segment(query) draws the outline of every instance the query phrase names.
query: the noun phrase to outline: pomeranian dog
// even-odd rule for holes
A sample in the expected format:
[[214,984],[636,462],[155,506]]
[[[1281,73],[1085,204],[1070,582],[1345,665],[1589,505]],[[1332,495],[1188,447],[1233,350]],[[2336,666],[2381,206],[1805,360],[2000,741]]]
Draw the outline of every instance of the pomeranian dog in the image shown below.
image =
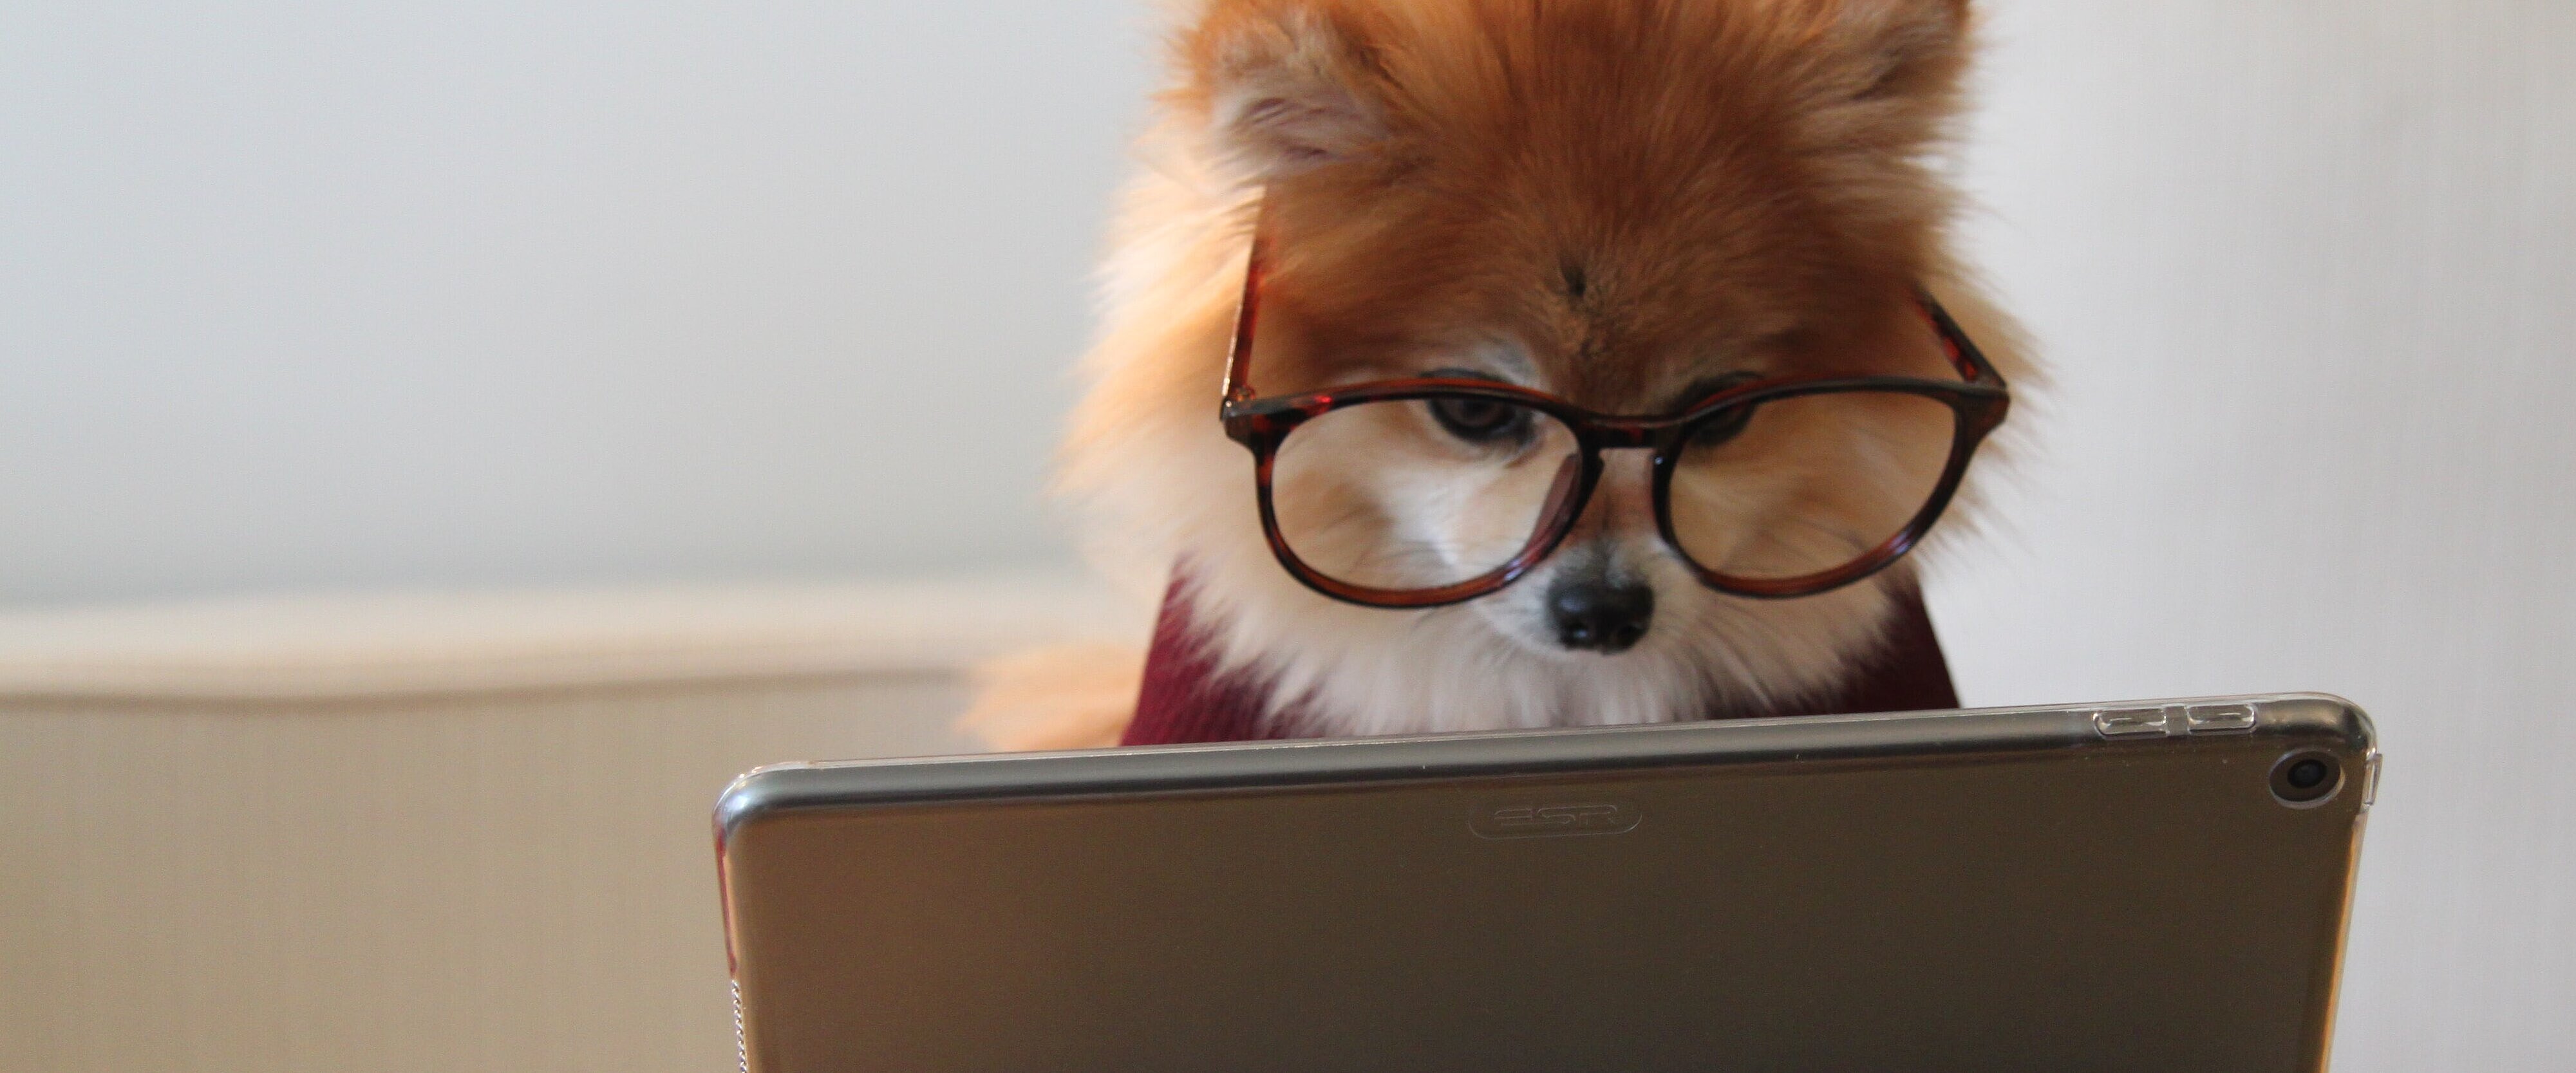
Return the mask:
[[[1171,68],[1104,266],[1105,319],[1062,459],[1060,490],[1087,513],[1092,556],[1123,581],[1185,603],[1194,645],[1300,735],[1331,736],[1638,723],[1754,713],[1840,688],[1879,643],[1912,578],[1909,550],[1954,491],[1978,440],[2002,418],[2001,378],[2022,373],[2013,327],[1979,294],[1947,247],[1956,198],[1940,171],[1971,49],[1968,0],[1197,0],[1180,13]],[[1112,744],[1135,704],[1138,659],[1085,650],[1006,661],[973,719],[1006,746]]]

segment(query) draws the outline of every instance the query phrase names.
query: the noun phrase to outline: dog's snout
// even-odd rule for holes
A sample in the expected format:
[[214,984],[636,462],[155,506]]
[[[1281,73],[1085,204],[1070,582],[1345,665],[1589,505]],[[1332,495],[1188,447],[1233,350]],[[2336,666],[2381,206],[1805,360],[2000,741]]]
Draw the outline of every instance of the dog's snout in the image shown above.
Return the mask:
[[1618,653],[1633,647],[1646,633],[1651,622],[1655,600],[1653,588],[1642,583],[1591,577],[1566,578],[1551,588],[1547,603],[1560,643],[1571,649]]

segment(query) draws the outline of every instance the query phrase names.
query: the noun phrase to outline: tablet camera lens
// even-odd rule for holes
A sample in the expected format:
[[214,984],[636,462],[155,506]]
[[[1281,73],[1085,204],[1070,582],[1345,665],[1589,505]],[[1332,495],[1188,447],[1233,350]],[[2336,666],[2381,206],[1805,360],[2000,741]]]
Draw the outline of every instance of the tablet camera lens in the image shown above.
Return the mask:
[[2318,752],[2301,752],[2284,757],[2273,768],[2270,779],[2272,792],[2284,803],[2299,807],[2317,806],[2332,798],[2340,788],[2341,770],[2338,761],[2329,754]]
[[2311,790],[2325,781],[2329,773],[2328,769],[2322,761],[2311,758],[2298,761],[2287,772],[2287,781],[2295,790]]

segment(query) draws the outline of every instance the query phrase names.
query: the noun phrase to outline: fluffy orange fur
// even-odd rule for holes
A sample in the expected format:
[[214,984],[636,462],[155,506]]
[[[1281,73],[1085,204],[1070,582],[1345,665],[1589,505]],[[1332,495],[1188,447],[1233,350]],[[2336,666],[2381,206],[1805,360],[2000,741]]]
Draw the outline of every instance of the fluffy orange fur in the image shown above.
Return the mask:
[[[1461,607],[1405,613],[1336,604],[1299,586],[1270,558],[1255,515],[1250,457],[1219,430],[1216,395],[1256,209],[1275,243],[1253,378],[1265,395],[1471,364],[1606,413],[1662,413],[1710,375],[1824,372],[1950,375],[1911,301],[1918,285],[1940,296],[2010,377],[2025,372],[2013,328],[1970,284],[1947,248],[1956,199],[1938,169],[1972,46],[1966,0],[1205,0],[1182,11],[1170,78],[1110,246],[1102,336],[1084,366],[1091,382],[1064,449],[1061,489],[1089,511],[1094,557],[1145,594],[1182,568],[1221,662],[1269,681],[1274,706],[1296,705],[1333,733],[1373,733],[1671,720],[1829,690],[1877,640],[1900,570],[1826,595],[1769,604],[1726,597],[1690,583],[1653,536],[1641,479],[1616,471],[1568,547],[1653,581],[1659,608],[1648,642],[1617,657],[1546,650],[1521,626],[1539,598],[1533,580]],[[1867,509],[1849,487],[1800,489],[1811,509]]]

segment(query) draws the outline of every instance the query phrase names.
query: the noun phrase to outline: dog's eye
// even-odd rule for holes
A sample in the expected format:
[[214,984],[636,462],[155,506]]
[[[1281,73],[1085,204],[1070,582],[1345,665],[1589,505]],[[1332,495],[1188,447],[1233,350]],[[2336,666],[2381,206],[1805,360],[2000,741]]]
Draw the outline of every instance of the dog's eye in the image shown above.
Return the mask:
[[[1756,406],[1733,406],[1711,415],[1691,427],[1687,444],[1694,449],[1714,448],[1731,440],[1741,433],[1751,420]],[[1725,391],[1759,379],[1758,374],[1740,371],[1700,380],[1691,385],[1677,400],[1679,405],[1688,406],[1704,401]]]
[[[1446,397],[1428,400],[1427,409],[1448,434],[1468,443],[1480,444],[1526,439],[1535,420],[1528,409],[1506,402],[1469,397]],[[1504,382],[1487,374],[1467,369],[1445,368],[1427,374],[1435,378],[1481,380]]]
[[1429,406],[1431,413],[1444,429],[1461,440],[1480,444],[1518,438],[1527,432],[1531,422],[1530,413],[1522,407],[1486,399],[1448,397],[1431,400]]
[[1731,407],[1713,415],[1692,426],[1689,435],[1689,446],[1694,449],[1709,449],[1725,444],[1739,435],[1750,422],[1757,407],[1749,405]]

